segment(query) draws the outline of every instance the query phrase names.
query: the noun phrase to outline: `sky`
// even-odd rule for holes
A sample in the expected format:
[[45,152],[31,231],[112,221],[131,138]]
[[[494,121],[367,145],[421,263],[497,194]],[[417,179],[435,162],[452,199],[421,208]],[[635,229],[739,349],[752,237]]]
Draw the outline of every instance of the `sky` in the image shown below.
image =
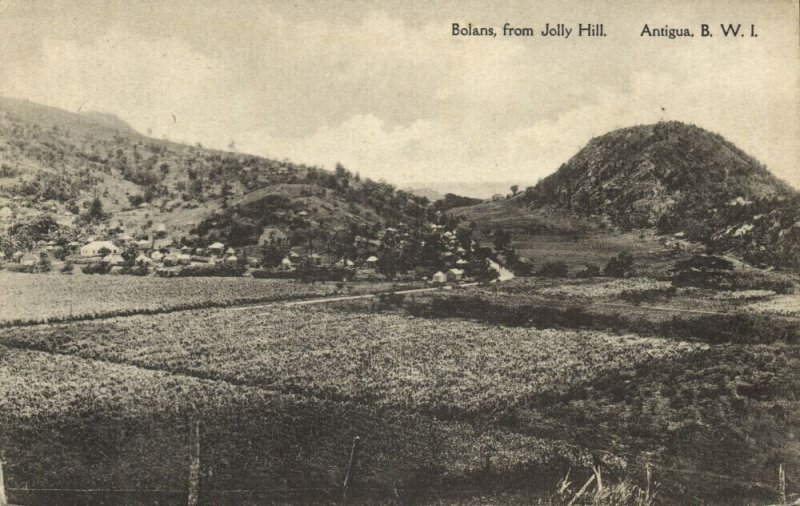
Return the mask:
[[[225,149],[233,142],[234,150],[333,168],[337,162],[365,176],[398,184],[485,196],[516,183],[524,188],[556,170],[593,137],[621,127],[667,120],[687,121],[721,134],[767,165],[777,176],[800,189],[800,27],[797,0],[659,1],[588,2],[583,0],[498,2],[434,0],[387,1],[331,0],[149,2],[0,0],[0,95],[21,98],[74,111],[92,110],[116,114],[141,132],[160,138]],[[534,37],[453,37],[452,24],[502,28],[504,23],[535,29]],[[576,27],[578,23],[603,23],[607,37],[541,37],[545,23]],[[721,22],[756,26],[758,38],[699,37],[701,22],[716,30]],[[695,38],[641,37],[642,26],[692,29]]]

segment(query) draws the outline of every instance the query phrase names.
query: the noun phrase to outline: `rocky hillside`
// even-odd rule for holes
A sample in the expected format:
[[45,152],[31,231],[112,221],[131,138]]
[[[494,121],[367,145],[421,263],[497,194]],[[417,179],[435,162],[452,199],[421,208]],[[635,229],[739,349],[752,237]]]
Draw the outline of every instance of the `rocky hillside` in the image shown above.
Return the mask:
[[[0,219],[5,228],[48,214],[63,228],[95,229],[100,235],[104,226],[120,227],[133,236],[166,232],[175,239],[194,233],[205,233],[224,238],[246,229],[239,242],[255,242],[265,227],[300,225],[330,230],[350,226],[385,226],[424,219],[428,200],[397,189],[388,184],[364,179],[340,166],[334,171],[239,153],[211,150],[143,136],[115,116],[96,113],[73,113],[20,100],[0,98]],[[110,219],[102,223],[79,222],[96,196],[101,200],[103,210]]]
[[593,139],[557,171],[527,192],[528,199],[538,203],[550,203],[585,214],[601,214],[609,216],[618,225],[628,228],[641,228],[655,226],[661,221],[692,207],[724,205],[732,201],[754,201],[792,196],[795,192],[776,178],[760,163],[720,136],[697,127],[677,122],[669,122],[617,130]]
[[674,234],[704,243],[711,251],[733,253],[757,265],[800,267],[800,198],[797,192],[771,174],[765,166],[719,135],[694,126],[676,122],[667,122],[617,130],[593,139],[554,173],[516,197],[498,203],[492,207],[517,206],[541,213],[549,208],[553,214],[568,214],[580,219],[590,218],[600,223],[608,223],[623,230],[654,229],[663,234]]

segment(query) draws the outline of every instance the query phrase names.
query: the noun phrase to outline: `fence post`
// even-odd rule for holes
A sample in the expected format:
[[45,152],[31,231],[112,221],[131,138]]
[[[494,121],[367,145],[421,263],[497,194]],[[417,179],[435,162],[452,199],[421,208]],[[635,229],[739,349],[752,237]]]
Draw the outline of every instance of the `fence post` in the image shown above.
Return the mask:
[[649,462],[645,462],[646,478],[646,497],[645,495],[646,500],[650,500],[651,486],[651,467]]
[[785,473],[783,464],[781,463],[779,466],[779,492],[780,504],[783,505],[787,504],[786,502],[786,498],[785,485],[786,487],[785,478]]
[[0,506],[8,506],[7,498],[5,492],[4,478],[3,471],[3,463],[4,463],[2,459],[0,459]]
[[348,489],[353,481],[355,480],[355,471],[354,466],[357,456],[360,440],[359,436],[355,436],[352,446],[346,475],[343,484],[343,500],[346,502],[348,498]]
[[197,506],[199,499],[200,462],[200,432],[199,421],[194,421],[190,430],[190,460],[189,477],[188,506]]

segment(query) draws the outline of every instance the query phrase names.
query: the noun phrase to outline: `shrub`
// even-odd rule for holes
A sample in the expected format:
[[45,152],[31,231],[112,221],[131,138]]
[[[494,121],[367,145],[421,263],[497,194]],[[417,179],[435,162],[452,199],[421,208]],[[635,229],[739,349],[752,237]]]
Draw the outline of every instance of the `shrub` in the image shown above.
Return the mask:
[[633,264],[633,254],[624,251],[611,258],[604,269],[604,274],[607,276],[621,278],[629,275]]
[[81,270],[84,274],[107,274],[110,270],[110,265],[104,262],[96,262],[94,263],[90,263],[82,267]]
[[567,276],[568,270],[567,266],[564,262],[560,261],[553,262],[548,262],[543,265],[539,270],[537,274],[543,277],[559,278]]
[[793,293],[797,290],[796,280],[788,275],[775,272],[754,270],[742,271],[712,270],[702,270],[690,268],[678,270],[673,276],[672,283],[676,286],[687,286],[723,290],[769,290],[779,294],[786,294]]
[[600,267],[595,264],[586,264],[585,269],[576,273],[575,278],[587,278],[596,277],[600,276],[601,272],[600,271]]

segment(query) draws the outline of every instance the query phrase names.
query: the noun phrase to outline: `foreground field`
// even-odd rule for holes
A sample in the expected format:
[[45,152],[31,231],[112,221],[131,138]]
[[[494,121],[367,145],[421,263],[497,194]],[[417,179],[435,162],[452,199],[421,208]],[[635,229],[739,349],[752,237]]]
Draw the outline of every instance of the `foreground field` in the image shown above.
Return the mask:
[[[25,453],[35,439],[102,466],[109,459],[126,472],[96,474],[98,479],[136,488],[173,488],[186,481],[180,462],[186,422],[191,402],[211,437],[209,453],[214,471],[205,488],[301,488],[307,501],[311,489],[336,490],[354,434],[367,441],[360,470],[362,486],[385,499],[425,502],[436,498],[418,496],[423,489],[445,495],[473,486],[476,494],[505,490],[524,491],[522,503],[539,501],[571,467],[574,479],[585,479],[591,460],[600,458],[609,480],[627,478],[642,482],[646,462],[652,465],[665,503],[763,504],[775,498],[776,464],[800,469],[800,405],[792,392],[800,390],[800,351],[793,345],[706,344],[601,332],[501,327],[472,322],[325,310],[270,307],[240,311],[208,310],[3,330],[0,339],[7,347],[0,372],[12,387],[3,392],[0,408],[6,445],[16,448],[18,465],[9,478],[33,487],[45,461],[57,475],[62,464],[46,458],[47,451]],[[112,448],[134,448],[149,433],[157,434],[147,455],[128,459]],[[157,478],[138,468],[160,451],[169,473]],[[99,448],[84,448],[82,440],[98,441]],[[220,502],[212,493],[206,500]]]
[[[190,429],[194,422],[200,423],[204,504],[260,504],[273,500],[293,502],[329,497],[338,490],[346,470],[349,448],[355,435],[364,437],[358,482],[364,491],[361,500],[370,504],[369,494],[401,493],[407,498],[424,496],[432,486],[469,480],[482,469],[484,447],[493,447],[493,473],[505,473],[526,464],[549,478],[547,466],[588,465],[590,456],[575,446],[559,441],[452,421],[442,421],[424,415],[366,405],[276,393],[260,389],[71,357],[0,347],[0,426],[6,464],[6,485],[12,500],[25,504],[185,504],[190,452]],[[94,492],[69,491],[84,488]]]

